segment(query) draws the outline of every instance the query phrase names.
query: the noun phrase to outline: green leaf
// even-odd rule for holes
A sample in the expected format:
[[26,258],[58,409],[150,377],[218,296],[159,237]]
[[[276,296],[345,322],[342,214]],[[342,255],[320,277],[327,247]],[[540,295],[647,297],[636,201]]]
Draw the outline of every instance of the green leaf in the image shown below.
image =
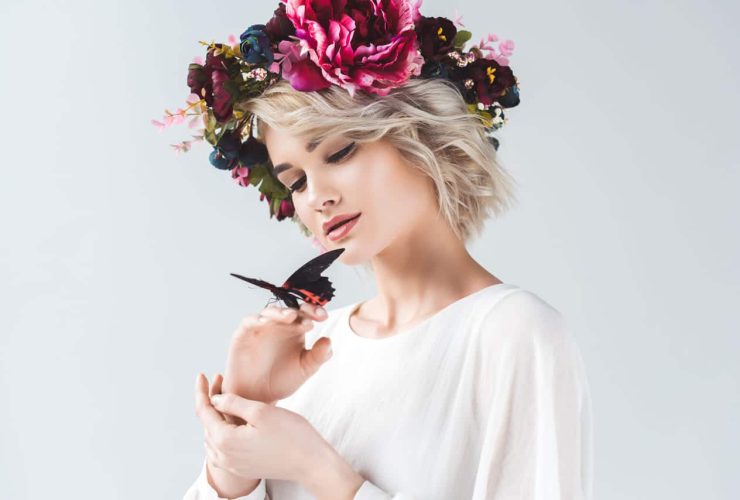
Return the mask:
[[453,45],[455,48],[462,49],[464,45],[467,41],[471,39],[472,35],[470,31],[465,30],[461,30],[457,32],[455,37],[453,41]]
[[262,181],[265,175],[265,164],[259,164],[253,166],[250,170],[250,184],[255,186],[259,185],[260,181]]

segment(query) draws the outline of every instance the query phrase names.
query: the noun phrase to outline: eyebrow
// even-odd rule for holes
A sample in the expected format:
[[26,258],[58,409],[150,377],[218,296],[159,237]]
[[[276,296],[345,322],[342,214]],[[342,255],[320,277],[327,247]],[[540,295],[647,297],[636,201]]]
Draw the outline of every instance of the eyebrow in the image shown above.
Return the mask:
[[[273,168],[273,172],[275,176],[288,169],[292,168],[292,164],[286,162],[278,165]],[[307,143],[306,147],[306,151],[310,153],[314,151],[318,147],[322,141],[322,139],[315,139]]]

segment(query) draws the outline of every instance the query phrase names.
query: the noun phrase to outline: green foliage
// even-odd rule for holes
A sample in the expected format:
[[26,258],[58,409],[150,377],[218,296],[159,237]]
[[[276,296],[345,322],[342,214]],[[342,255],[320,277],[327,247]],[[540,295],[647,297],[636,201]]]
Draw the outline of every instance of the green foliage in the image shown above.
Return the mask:
[[471,39],[472,35],[470,31],[465,30],[457,31],[456,35],[453,41],[453,46],[458,49],[462,49],[467,41]]

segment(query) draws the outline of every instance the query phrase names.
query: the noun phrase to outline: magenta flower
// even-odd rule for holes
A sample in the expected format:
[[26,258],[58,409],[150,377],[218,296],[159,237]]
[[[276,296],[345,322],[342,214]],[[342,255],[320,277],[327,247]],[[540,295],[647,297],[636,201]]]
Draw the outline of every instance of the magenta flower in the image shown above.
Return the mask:
[[[287,198],[280,201],[276,215],[278,222],[284,219],[293,217],[295,213],[295,208],[292,202],[289,198]],[[268,205],[270,206],[270,210],[271,216],[273,215],[272,208],[272,198],[268,195],[261,191],[259,200],[262,201],[267,200]]]
[[279,47],[284,56],[281,61],[287,60],[290,64],[287,70],[283,65],[283,77],[289,80],[293,87],[300,90],[319,90],[327,87],[333,83],[348,90],[351,96],[359,89],[382,96],[411,77],[420,74],[424,60],[418,49],[414,22],[420,18],[419,8],[421,1],[394,0],[286,0],[286,16],[296,28],[295,36],[300,50],[283,51],[283,42]]
[[279,43],[279,52],[274,52],[275,62],[270,66],[270,70],[274,73],[279,73],[282,66],[282,77],[289,80],[293,88],[302,91],[307,91],[320,90],[328,87],[332,84],[323,77],[321,69],[310,60],[307,52],[301,52],[301,45],[290,41],[284,40]]
[[251,170],[247,167],[238,166],[232,169],[232,177],[240,186],[245,187],[249,187],[250,183],[250,179],[249,175]]

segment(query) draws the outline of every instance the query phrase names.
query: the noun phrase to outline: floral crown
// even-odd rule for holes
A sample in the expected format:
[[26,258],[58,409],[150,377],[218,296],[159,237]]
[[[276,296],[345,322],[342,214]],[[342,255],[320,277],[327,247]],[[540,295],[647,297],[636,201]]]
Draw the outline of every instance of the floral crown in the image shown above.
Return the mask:
[[482,117],[487,136],[497,150],[500,143],[492,134],[507,122],[503,110],[519,104],[519,84],[509,65],[514,43],[491,34],[465,51],[464,46],[472,36],[470,32],[456,28],[463,25],[459,15],[452,21],[443,17],[424,17],[418,12],[423,0],[281,0],[271,19],[265,24],[250,25],[237,40],[232,34],[227,43],[199,42],[207,48],[205,61],[198,57],[188,67],[187,84],[191,92],[184,107],[173,113],[166,109],[163,121],[151,120],[161,130],[190,118],[189,126],[199,131],[192,139],[171,145],[178,153],[189,151],[192,142],[205,140],[213,146],[209,161],[216,168],[230,171],[233,179],[241,186],[257,185],[261,199],[268,201],[270,218],[296,218],[290,191],[274,177],[265,145],[256,139],[252,116],[243,106],[245,102],[258,96],[279,79],[287,79],[295,90],[314,91],[337,85],[346,89],[352,97],[357,90],[384,96],[411,78],[442,78],[452,81],[461,93],[470,111]]

